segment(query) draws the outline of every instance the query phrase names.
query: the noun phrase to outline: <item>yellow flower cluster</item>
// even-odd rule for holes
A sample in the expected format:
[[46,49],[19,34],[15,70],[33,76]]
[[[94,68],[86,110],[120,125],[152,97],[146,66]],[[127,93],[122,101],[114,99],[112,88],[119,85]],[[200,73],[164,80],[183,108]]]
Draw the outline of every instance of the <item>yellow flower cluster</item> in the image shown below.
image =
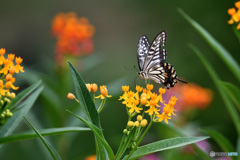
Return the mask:
[[[165,120],[166,123],[168,123],[168,119],[171,119],[171,115],[175,115],[174,112],[175,111],[174,106],[177,100],[176,96],[172,96],[167,105],[163,99],[162,97],[164,93],[165,95],[166,89],[160,88],[159,89],[159,94],[152,92],[153,88],[153,85],[147,84],[146,88],[143,88],[139,86],[136,86],[136,93],[131,90],[129,90],[129,86],[122,86],[122,89],[124,92],[122,96],[120,96],[119,100],[123,100],[123,102],[122,103],[126,105],[127,110],[130,116],[133,116],[142,111],[143,111],[148,114],[154,118],[155,119],[152,120],[161,122],[161,121]],[[163,107],[164,105],[162,112],[160,112],[160,107],[161,109],[160,103]]]
[[231,17],[231,18],[228,22],[228,24],[232,24],[236,23],[237,25],[237,29],[240,29],[240,1],[236,2],[235,1],[235,6],[237,9],[237,10],[234,8],[232,8],[228,9],[228,13]]
[[[14,75],[15,73],[24,72],[23,68],[20,64],[22,63],[23,59],[20,57],[15,57],[15,55],[11,53],[6,56],[5,55],[6,50],[3,48],[1,48],[0,51],[0,72],[1,76],[0,81],[0,125],[1,125],[5,124],[8,118],[12,116],[11,110],[7,109],[7,104],[9,104],[11,99],[15,98],[15,94],[14,92],[10,92],[11,89],[16,90],[20,87],[15,87],[13,84],[15,81]],[[14,63],[15,60],[15,65]]]

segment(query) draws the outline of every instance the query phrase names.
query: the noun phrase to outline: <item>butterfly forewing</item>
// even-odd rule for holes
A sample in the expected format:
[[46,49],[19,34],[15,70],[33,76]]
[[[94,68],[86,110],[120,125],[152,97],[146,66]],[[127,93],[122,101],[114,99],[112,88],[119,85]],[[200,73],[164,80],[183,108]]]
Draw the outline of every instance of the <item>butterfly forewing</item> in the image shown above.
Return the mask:
[[166,50],[162,48],[166,43],[167,35],[168,34],[164,31],[162,31],[155,39],[151,45],[145,57],[142,69],[143,71],[146,70],[147,70],[156,64],[161,64],[165,61],[167,56],[166,51]]
[[143,67],[143,64],[148,51],[150,45],[148,40],[146,36],[142,36],[139,41],[138,45],[138,49],[137,52],[139,69],[142,71]]

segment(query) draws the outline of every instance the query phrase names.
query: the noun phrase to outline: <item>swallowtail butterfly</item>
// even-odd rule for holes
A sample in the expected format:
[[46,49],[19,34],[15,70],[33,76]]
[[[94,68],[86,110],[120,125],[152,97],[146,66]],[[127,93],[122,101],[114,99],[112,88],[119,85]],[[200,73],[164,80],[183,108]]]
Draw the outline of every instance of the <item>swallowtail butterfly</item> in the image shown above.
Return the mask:
[[184,81],[179,79],[174,68],[171,64],[167,63],[165,63],[165,61],[167,57],[167,53],[166,49],[162,48],[165,46],[167,37],[167,32],[165,31],[161,31],[154,40],[150,46],[150,44],[148,39],[146,36],[142,36],[139,41],[138,46],[137,53],[138,65],[140,70],[138,73],[141,77],[145,79],[149,79],[153,80],[158,83],[164,85],[169,89],[170,87],[174,87],[174,86],[177,82],[177,80],[181,82],[186,83],[188,83]]

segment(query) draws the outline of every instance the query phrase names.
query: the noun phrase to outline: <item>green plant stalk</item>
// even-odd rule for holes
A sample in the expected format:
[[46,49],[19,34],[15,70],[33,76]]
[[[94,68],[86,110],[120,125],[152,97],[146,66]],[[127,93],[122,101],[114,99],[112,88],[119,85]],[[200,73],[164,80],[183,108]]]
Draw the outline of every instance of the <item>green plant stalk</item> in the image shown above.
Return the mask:
[[233,122],[235,126],[239,137],[240,137],[240,128],[239,121],[240,123],[240,118],[237,111],[232,103],[229,98],[227,94],[225,93],[226,91],[223,87],[220,82],[220,78],[218,77],[216,73],[213,69],[212,67],[201,53],[195,46],[190,44],[190,48],[194,51],[201,60],[204,65],[208,71],[218,90],[226,106],[228,111],[232,118]]
[[138,146],[145,136],[150,128],[153,122],[152,117],[151,115],[151,121],[148,126],[145,130],[140,139],[137,141],[136,146],[133,150],[132,148],[132,150],[127,157],[126,160],[128,160],[136,149],[137,149]]
[[129,147],[129,146],[132,142],[132,140],[135,134],[136,129],[134,128],[132,128],[129,135],[128,135],[124,141],[123,147],[122,148],[118,156],[115,160],[120,160],[122,156],[123,156],[125,152]]
[[106,100],[106,99],[107,98],[103,99],[97,111],[99,114],[101,112],[105,104]]

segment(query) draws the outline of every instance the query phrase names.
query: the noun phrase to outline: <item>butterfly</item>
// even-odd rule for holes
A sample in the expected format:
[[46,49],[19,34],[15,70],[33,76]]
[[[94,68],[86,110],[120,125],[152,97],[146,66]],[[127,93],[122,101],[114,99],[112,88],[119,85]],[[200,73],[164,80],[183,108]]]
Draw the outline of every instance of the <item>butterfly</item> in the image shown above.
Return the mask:
[[167,57],[167,53],[166,49],[162,48],[166,45],[167,36],[167,32],[165,31],[161,31],[154,40],[151,45],[150,45],[149,41],[147,37],[143,35],[140,39],[138,45],[137,53],[137,57],[139,69],[138,75],[145,79],[150,79],[160,84],[162,84],[167,87],[167,89],[174,86],[177,82],[178,81],[185,83],[188,83],[184,81],[179,79],[176,73],[176,71],[172,65],[168,63],[164,63]]

